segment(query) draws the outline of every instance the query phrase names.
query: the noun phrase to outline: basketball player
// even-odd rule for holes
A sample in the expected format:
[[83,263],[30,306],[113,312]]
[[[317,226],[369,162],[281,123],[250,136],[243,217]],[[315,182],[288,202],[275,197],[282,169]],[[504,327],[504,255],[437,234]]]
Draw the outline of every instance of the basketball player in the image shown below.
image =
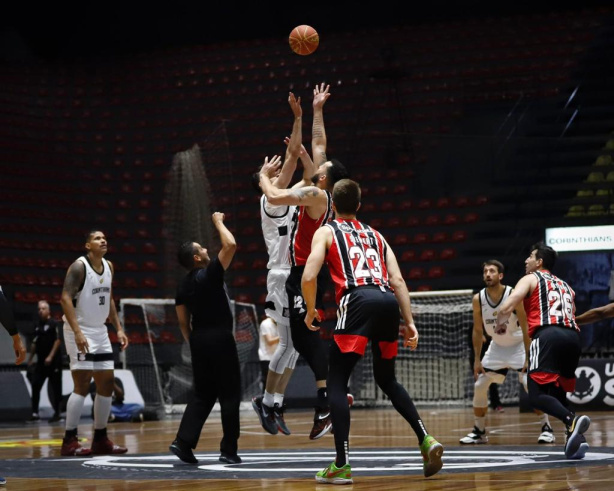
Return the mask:
[[[315,165],[319,165],[312,179],[314,185],[295,189],[280,189],[272,184],[271,179],[279,165],[279,161],[266,159],[260,171],[260,185],[267,199],[272,205],[296,205],[292,223],[290,242],[291,271],[286,283],[286,287],[290,312],[290,328],[295,349],[304,357],[314,374],[316,382],[318,403],[315,409],[314,424],[309,436],[310,440],[320,438],[332,428],[326,390],[326,381],[328,369],[327,352],[327,345],[318,332],[307,330],[304,325],[305,305],[301,291],[301,279],[307,258],[310,252],[313,235],[317,229],[329,221],[332,217],[331,191],[335,183],[349,174],[339,160],[328,160],[326,156],[326,138],[323,116],[323,107],[330,94],[328,85],[314,88],[312,138],[312,152]],[[324,282],[318,290],[317,307],[322,308]],[[325,281],[324,276],[320,275],[321,280]]]
[[240,367],[236,343],[233,334],[233,317],[224,279],[225,272],[229,267],[236,251],[237,245],[234,237],[224,224],[225,214],[216,211],[211,218],[221,238],[221,249],[217,257],[211,260],[207,249],[195,242],[188,241],[179,246],[178,261],[188,272],[178,287],[176,298],[176,309],[179,326],[185,339],[190,345],[192,365],[194,394],[183,414],[176,437],[168,449],[184,462],[194,464],[198,462],[192,451],[197,445],[204,425],[215,403],[219,398],[223,435],[220,445],[220,462],[232,464],[241,463],[241,458],[237,455],[240,432],[240,413],[241,391]]
[[528,392],[530,405],[562,421],[567,427],[565,449],[565,456],[569,459],[582,459],[589,447],[584,436],[590,425],[590,418],[585,415],[577,416],[569,409],[566,393],[574,390],[576,378],[575,373],[581,352],[579,328],[575,320],[575,292],[566,282],[551,273],[557,257],[556,251],[540,241],[531,247],[531,253],[525,261],[526,275],[519,280],[513,291],[500,308],[496,320],[497,326],[495,332],[503,333],[510,328],[509,320],[515,308],[523,301],[527,317],[530,338]]
[[579,325],[590,324],[602,320],[614,317],[614,302],[606,305],[599,307],[594,308],[587,311],[580,315],[576,316],[576,323]]
[[[265,312],[269,320],[275,323],[279,336],[279,341],[269,363],[263,395],[252,398],[252,405],[257,414],[264,429],[271,434],[276,434],[280,431],[287,436],[291,433],[285,422],[283,402],[285,391],[295,367],[298,356],[293,344],[290,331],[288,298],[285,287],[290,271],[290,261],[289,256],[291,221],[296,206],[279,206],[269,203],[260,186],[259,173],[255,173],[253,181],[254,187],[261,195],[260,202],[261,224],[268,255],[267,294],[265,308]],[[288,100],[294,116],[292,132],[287,144],[285,159],[279,175],[274,179],[274,185],[280,189],[285,189],[289,184],[296,169],[299,156],[302,152],[303,172],[303,179],[294,185],[294,189],[308,185],[315,171],[315,166],[302,147],[302,115],[301,100],[290,93]]]
[[[12,338],[13,340],[13,346],[15,353],[17,365],[21,364],[26,358],[26,350],[16,327],[14,318],[9,304],[0,285],[0,322],[4,327]],[[5,485],[7,481],[4,477],[0,477],[0,485]]]
[[330,406],[333,421],[336,458],[327,468],[317,473],[316,480],[323,483],[346,484],[352,482],[349,454],[350,415],[346,397],[347,383],[355,365],[364,354],[367,344],[371,341],[374,376],[378,385],[390,399],[394,407],[412,427],[418,439],[424,462],[424,475],[428,477],[441,470],[443,447],[427,431],[406,389],[396,381],[395,370],[401,312],[407,327],[404,333],[404,346],[413,350],[417,347],[418,335],[413,319],[408,291],[393,251],[380,233],[355,219],[360,203],[360,186],[352,180],[342,179],[335,184],[333,191],[333,207],[337,218],[315,232],[310,253],[302,278],[302,291],[306,306],[305,323],[310,332],[317,332],[320,327],[312,324],[321,317],[316,308],[317,277],[325,261],[335,286],[336,301],[339,306],[333,341],[330,346],[328,383]]
[[[483,281],[487,286],[473,297],[473,326],[474,374],[475,379],[473,405],[475,424],[473,431],[459,440],[461,444],[483,444],[488,442],[485,426],[485,419],[488,408],[488,399],[487,395],[490,384],[503,384],[509,368],[518,371],[519,379],[526,389],[526,374],[527,354],[530,341],[528,337],[526,315],[521,304],[513,312],[508,323],[509,327],[504,334],[494,334],[497,309],[510,295],[512,288],[501,283],[504,275],[504,266],[500,261],[492,259],[483,263]],[[542,427],[537,443],[553,443],[555,439],[547,414],[539,411]],[[484,330],[492,340],[483,358],[479,360],[482,350]]]
[[[113,268],[112,263],[104,258],[108,249],[106,237],[102,231],[93,230],[87,234],[85,246],[86,254],[78,258],[68,269],[61,296],[61,303],[64,314],[64,341],[69,359],[74,388],[67,402],[66,421],[66,429],[61,451],[61,456],[86,456],[92,454],[121,454],[127,452],[126,448],[114,444],[107,436],[107,424],[111,409],[114,380],[114,358],[106,324],[107,317],[115,328],[122,352],[128,347],[128,339],[120,323],[112,293]],[[97,392],[94,407],[94,434],[91,449],[82,447],[78,440],[77,429],[85,399],[89,394],[89,389],[92,376],[96,384]]]
[[21,364],[26,358],[26,351],[20,336],[17,330],[14,318],[9,304],[0,285],[0,322],[4,327],[12,338],[13,340],[13,348],[15,353],[17,365]]

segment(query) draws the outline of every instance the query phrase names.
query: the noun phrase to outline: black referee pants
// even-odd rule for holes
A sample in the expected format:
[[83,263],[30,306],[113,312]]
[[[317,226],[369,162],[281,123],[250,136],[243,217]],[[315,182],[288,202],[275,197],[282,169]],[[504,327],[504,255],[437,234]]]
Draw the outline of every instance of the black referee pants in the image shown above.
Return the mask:
[[178,430],[177,437],[194,449],[197,445],[202,429],[216,401],[220,401],[223,436],[220,445],[220,452],[232,455],[237,454],[240,431],[240,413],[241,391],[240,368],[236,344],[231,330],[227,328],[195,328],[190,335],[190,343],[194,383],[194,397],[187,405]]

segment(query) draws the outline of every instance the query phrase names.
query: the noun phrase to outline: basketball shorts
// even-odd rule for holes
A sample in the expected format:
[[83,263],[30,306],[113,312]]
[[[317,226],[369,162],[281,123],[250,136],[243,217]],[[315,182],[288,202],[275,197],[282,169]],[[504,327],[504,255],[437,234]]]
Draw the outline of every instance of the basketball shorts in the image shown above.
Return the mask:
[[286,282],[291,270],[288,268],[286,269],[270,269],[267,275],[267,293],[265,307],[265,312],[267,316],[271,318],[279,325],[289,326],[290,313],[288,306],[288,296],[286,290]]
[[529,376],[539,373],[544,374],[555,374],[570,380],[575,379],[575,371],[578,365],[581,352],[580,334],[574,329],[567,328],[556,326],[543,326],[536,331],[531,342],[529,354]]
[[81,330],[88,341],[89,347],[88,353],[79,352],[75,340],[74,333],[68,323],[64,323],[64,335],[66,350],[69,357],[71,370],[114,370],[114,359],[113,352],[106,325],[96,327],[89,327],[81,326]]
[[[306,327],[304,323],[306,312],[306,305],[303,298],[301,283],[304,266],[293,266],[286,282],[286,290],[288,299],[288,303],[290,311],[290,323],[293,328],[298,328],[302,329]],[[323,298],[325,290],[328,285],[324,272],[324,267],[320,272],[317,278],[316,305],[316,309],[323,310]],[[318,325],[318,321],[314,319],[314,325]],[[328,274],[328,269],[325,273]]]
[[501,346],[492,341],[489,346],[481,361],[484,368],[485,369],[494,371],[509,368],[516,370],[521,370],[524,366],[526,355],[524,343],[521,342],[514,346]]
[[371,286],[357,287],[345,294],[340,300],[337,314],[338,318],[334,331],[333,339],[342,353],[352,352],[363,355],[370,339],[374,343],[378,343],[383,359],[391,359],[397,356],[398,349],[400,316],[399,305],[393,293],[388,290],[382,291],[379,287]]

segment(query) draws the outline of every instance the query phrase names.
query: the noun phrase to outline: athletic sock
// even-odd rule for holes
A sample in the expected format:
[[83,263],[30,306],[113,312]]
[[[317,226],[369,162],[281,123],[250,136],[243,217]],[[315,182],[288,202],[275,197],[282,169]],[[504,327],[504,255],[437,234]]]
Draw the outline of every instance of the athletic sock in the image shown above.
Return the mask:
[[265,390],[263,398],[262,403],[269,407],[273,407],[274,403],[274,395]]
[[283,406],[284,394],[276,393],[274,395],[274,404],[278,404],[280,408],[281,407]]
[[83,405],[84,405],[85,397],[78,394],[74,392],[72,392],[67,402],[66,419],[66,423],[65,428],[68,430],[77,429],[81,416]]
[[475,424],[479,431],[485,431],[485,417],[475,417]]
[[97,393],[94,402],[94,429],[96,430],[104,428],[107,426],[112,404],[112,396],[103,396]]

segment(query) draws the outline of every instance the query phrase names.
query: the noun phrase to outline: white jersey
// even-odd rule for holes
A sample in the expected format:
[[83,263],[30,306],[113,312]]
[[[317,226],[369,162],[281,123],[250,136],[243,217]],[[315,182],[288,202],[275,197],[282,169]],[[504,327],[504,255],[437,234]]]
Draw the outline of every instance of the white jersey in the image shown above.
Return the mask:
[[493,342],[501,346],[514,346],[523,342],[523,337],[522,330],[515,312],[511,314],[505,334],[495,334],[494,330],[496,326],[496,319],[499,308],[509,296],[512,291],[512,286],[506,286],[500,301],[495,304],[488,295],[486,287],[479,292],[479,298],[482,314],[483,324],[487,334],[491,337]]
[[85,277],[83,288],[79,291],[75,297],[76,302],[75,311],[78,323],[80,327],[99,327],[104,325],[109,315],[110,309],[112,278],[112,273],[108,262],[102,257],[103,270],[101,274],[97,273],[91,266],[87,258],[83,256],[77,259],[84,264],[85,270]]
[[267,269],[290,269],[290,259],[289,255],[290,245],[290,231],[291,219],[294,212],[295,206],[287,206],[271,205],[267,200],[264,194],[260,200],[262,230],[269,258]]

